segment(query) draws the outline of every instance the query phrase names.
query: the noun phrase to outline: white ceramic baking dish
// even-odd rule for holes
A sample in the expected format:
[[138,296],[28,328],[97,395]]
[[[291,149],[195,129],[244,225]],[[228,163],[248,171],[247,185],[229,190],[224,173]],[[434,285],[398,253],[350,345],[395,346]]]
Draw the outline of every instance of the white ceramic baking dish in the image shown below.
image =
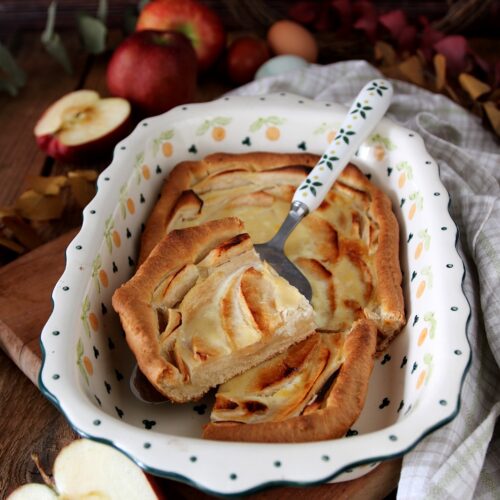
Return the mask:
[[80,434],[116,446],[149,472],[190,483],[204,490],[221,495],[239,494],[278,484],[302,485],[351,479],[363,475],[383,460],[404,454],[428,434],[454,417],[459,409],[461,387],[471,356],[466,334],[469,306],[462,291],[463,265],[455,247],[458,232],[448,212],[449,196],[441,183],[436,162],[429,156],[419,135],[384,119],[358,151],[354,163],[390,196],[400,227],[402,264],[408,325],[381,358],[376,361],[364,410],[345,439],[299,444],[260,444],[213,442],[201,439],[201,427],[209,418],[211,399],[184,405],[142,403],[132,393],[128,383],[134,363],[111,305],[112,291],[134,273],[141,231],[167,174],[180,160],[199,159],[210,153],[261,151],[322,153],[347,110],[338,105],[282,93],[259,97],[228,97],[209,103],[180,106],[160,116],[143,120],[129,136],[117,145],[112,163],[99,177],[97,195],[85,209],[82,229],[68,247],[66,269],[53,292],[54,310],[42,333],[43,361],[39,385]]

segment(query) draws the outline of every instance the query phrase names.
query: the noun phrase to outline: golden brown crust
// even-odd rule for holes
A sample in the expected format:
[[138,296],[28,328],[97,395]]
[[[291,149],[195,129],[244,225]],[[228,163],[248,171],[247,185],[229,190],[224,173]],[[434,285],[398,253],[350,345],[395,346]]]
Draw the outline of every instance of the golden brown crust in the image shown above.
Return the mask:
[[355,324],[351,332],[347,335],[344,346],[345,360],[322,406],[318,409],[309,413],[279,421],[248,424],[231,422],[217,422],[207,424],[204,428],[203,437],[207,439],[230,441],[261,442],[287,442],[292,443],[316,441],[343,437],[359,415],[365,401],[369,380],[373,367],[377,333],[376,327],[371,321],[361,320]]

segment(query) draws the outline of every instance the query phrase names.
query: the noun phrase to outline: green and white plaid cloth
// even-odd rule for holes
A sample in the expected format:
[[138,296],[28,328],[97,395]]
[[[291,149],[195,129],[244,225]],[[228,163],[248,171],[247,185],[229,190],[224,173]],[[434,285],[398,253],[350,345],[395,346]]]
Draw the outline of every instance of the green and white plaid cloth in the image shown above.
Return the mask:
[[[481,125],[480,120],[445,97],[399,81],[393,81],[395,93],[388,115],[391,119],[419,133],[424,140],[427,149],[440,166],[441,178],[451,197],[450,212],[460,231],[461,238],[458,246],[466,268],[464,291],[471,305],[472,313],[468,334],[472,349],[472,364],[464,382],[460,412],[453,421],[426,437],[411,451],[405,455],[398,490],[398,499],[500,499],[500,425],[496,425],[500,408],[500,150],[493,135]],[[312,65],[308,68],[252,82],[231,92],[238,95],[259,95],[284,91],[319,100],[328,100],[349,105],[366,81],[382,76],[375,68],[363,61],[349,61],[324,66]]]

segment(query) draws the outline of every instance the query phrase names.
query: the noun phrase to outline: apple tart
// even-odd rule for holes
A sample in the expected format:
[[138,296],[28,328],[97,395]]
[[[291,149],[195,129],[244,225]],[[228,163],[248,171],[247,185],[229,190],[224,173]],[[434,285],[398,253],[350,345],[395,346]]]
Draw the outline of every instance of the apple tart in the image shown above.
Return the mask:
[[114,292],[112,301],[124,327],[127,341],[137,360],[139,368],[158,391],[173,401],[182,402],[199,399],[210,389],[255,366],[311,335],[315,331],[314,314],[311,305],[298,291],[259,258],[240,220],[234,217],[207,222],[191,228],[170,231],[153,250],[131,279]]
[[[309,310],[297,290],[283,282],[256,255],[250,242],[263,243],[272,238],[288,213],[293,194],[319,158],[311,154],[250,153],[241,155],[217,153],[196,162],[183,162],[173,169],[147,222],[142,240],[138,276],[117,292],[113,301],[122,318],[129,342],[138,357],[139,366],[158,389],[172,399],[181,401],[200,396],[209,386],[218,385],[210,423],[205,426],[203,436],[210,439],[264,442],[302,442],[342,437],[362,411],[375,356],[382,352],[404,325],[405,319],[399,260],[399,228],[388,197],[352,164],[346,167],[319,208],[304,219],[288,238],[284,252],[301,270],[312,285],[315,332]],[[196,251],[178,247],[178,241],[203,241]],[[237,220],[245,224],[229,234],[219,232]],[[294,340],[280,344],[280,332],[288,329]],[[196,305],[199,320],[192,321],[184,314]],[[148,342],[138,323],[151,323]],[[138,310],[141,295],[149,300],[147,310]],[[181,292],[168,301],[172,282]],[[219,375],[211,362],[217,358],[224,376]],[[274,347],[263,348],[263,337]],[[266,354],[254,357],[256,347]],[[144,345],[155,354],[144,355]],[[160,378],[169,379],[168,391]],[[151,320],[140,319],[152,313]],[[152,370],[154,362],[162,365]],[[151,283],[145,288],[141,280]],[[294,312],[298,303],[302,310]]]

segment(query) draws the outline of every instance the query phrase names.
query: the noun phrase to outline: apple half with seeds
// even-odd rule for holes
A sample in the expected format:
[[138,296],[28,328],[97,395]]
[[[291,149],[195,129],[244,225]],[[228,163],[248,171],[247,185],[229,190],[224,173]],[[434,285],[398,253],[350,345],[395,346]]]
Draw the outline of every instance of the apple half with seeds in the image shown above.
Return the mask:
[[51,105],[42,115],[35,126],[34,131],[38,146],[50,156],[58,160],[69,162],[76,162],[83,161],[101,154],[109,153],[117,142],[123,138],[129,133],[131,126],[131,107],[128,101],[122,98],[101,98],[99,94],[92,90],[77,90],[64,96]]
[[158,489],[153,479],[142,471],[135,463],[120,452],[110,446],[86,439],[79,439],[64,447],[56,458],[53,468],[53,484],[47,485],[32,483],[23,485],[12,492],[6,500],[40,500],[67,499],[146,500],[160,500],[165,497]]

